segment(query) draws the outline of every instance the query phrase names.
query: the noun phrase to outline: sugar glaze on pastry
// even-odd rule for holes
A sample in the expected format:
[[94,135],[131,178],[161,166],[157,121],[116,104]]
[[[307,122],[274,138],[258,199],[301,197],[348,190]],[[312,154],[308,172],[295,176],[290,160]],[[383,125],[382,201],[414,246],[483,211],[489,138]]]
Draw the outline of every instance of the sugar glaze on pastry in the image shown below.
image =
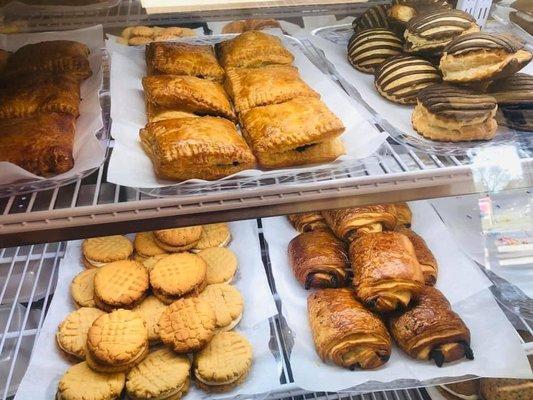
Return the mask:
[[387,58],[401,54],[402,50],[402,41],[393,31],[383,28],[374,28],[361,31],[352,36],[348,44],[348,60],[352,66],[361,71],[367,73],[373,73],[374,69]]

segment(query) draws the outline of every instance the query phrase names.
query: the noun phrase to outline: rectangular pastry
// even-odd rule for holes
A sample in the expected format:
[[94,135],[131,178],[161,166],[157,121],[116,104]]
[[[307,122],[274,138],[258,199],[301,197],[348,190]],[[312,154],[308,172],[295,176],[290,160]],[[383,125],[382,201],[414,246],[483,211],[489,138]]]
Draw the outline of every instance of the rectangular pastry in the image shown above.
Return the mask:
[[21,47],[10,56],[3,74],[4,79],[16,76],[31,74],[40,72],[59,73],[67,73],[71,74],[81,81],[93,75],[92,74],[88,58],[90,51],[86,45],[78,42],[65,40],[55,40],[26,45]]
[[66,172],[73,167],[74,161],[72,153],[75,130],[75,119],[72,115],[61,113],[46,113],[23,118],[7,119],[0,120],[0,161],[5,161],[13,163],[34,174],[44,176]]
[[272,64],[289,65],[294,61],[294,57],[283,45],[279,38],[259,31],[248,31],[232,39],[216,44],[221,65],[225,68],[232,67],[254,67]]
[[161,121],[166,119],[189,118],[198,116],[190,112],[184,111],[180,111],[169,108],[157,106],[147,101],[146,104],[146,111],[148,122],[154,122]]
[[226,88],[234,102],[236,110],[241,113],[251,108],[264,105],[275,104],[287,101],[299,96],[320,98],[320,95],[310,88],[300,77],[297,68],[291,66],[275,65],[253,68],[231,68],[227,69]]
[[69,114],[75,117],[79,116],[80,90],[80,85],[78,80],[75,76],[68,74],[55,74],[41,73],[34,75],[29,75],[21,79],[15,79],[7,83],[0,91],[0,118],[13,118],[29,116],[37,113],[48,112],[60,112]]
[[255,166],[254,156],[232,122],[222,118],[206,116],[189,118],[171,119],[149,123],[140,132],[141,143],[147,154],[151,159],[157,176],[164,179],[175,180],[200,179],[210,180],[218,179]]
[[220,116],[231,120],[236,121],[236,117],[231,104],[222,84],[208,80],[190,76],[162,75],[156,75],[152,76],[144,77],[142,82],[145,93],[146,101],[160,107],[203,115]]
[[223,81],[225,74],[216,57],[212,46],[208,45],[194,45],[186,43],[168,42],[154,42],[147,45],[145,55],[148,75],[159,75],[159,74],[195,76],[216,81]]

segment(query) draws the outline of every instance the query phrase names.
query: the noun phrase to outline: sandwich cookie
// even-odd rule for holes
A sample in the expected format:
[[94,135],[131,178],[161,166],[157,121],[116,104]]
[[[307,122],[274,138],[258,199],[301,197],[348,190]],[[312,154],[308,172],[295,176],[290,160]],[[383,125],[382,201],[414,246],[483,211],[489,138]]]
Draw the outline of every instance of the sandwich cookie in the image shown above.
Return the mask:
[[479,32],[459,36],[449,43],[444,49],[440,62],[440,68],[442,72],[444,81],[455,83],[466,83],[500,79],[516,73],[530,62],[532,55],[518,40],[508,36]]
[[234,328],[241,321],[244,305],[243,298],[240,292],[233,286],[226,283],[208,285],[206,288],[198,297],[207,301],[211,306],[215,313],[216,321],[216,329],[220,331],[228,331]]
[[245,381],[248,375],[252,365],[253,354],[252,347],[246,338],[236,332],[231,331],[218,333],[208,345],[201,351],[195,355],[193,363],[193,371],[196,385],[204,391],[212,393],[221,393],[230,391]]
[[419,57],[402,55],[390,58],[376,68],[374,84],[378,92],[384,97],[393,102],[403,104],[416,104],[416,97],[420,90],[426,87],[441,81],[440,75],[436,67],[429,62]]
[[206,281],[207,285],[219,283],[230,283],[233,279],[238,267],[238,261],[236,256],[230,249],[224,248],[209,248],[198,253],[198,256],[204,260],[207,264]]
[[210,305],[206,300],[195,297],[190,297],[177,300],[165,309],[162,314],[158,324],[160,337],[162,342],[172,348],[175,352],[183,354],[197,351],[205,347],[214,336],[216,329],[216,316],[214,311]]
[[136,312],[144,319],[148,333],[148,339],[150,343],[153,343],[159,341],[158,324],[160,318],[167,305],[162,302],[154,296],[148,296],[137,306],[132,310]]
[[165,304],[169,304],[183,296],[189,294],[198,294],[205,288],[206,282],[207,264],[202,258],[194,254],[188,253],[171,254],[157,262],[149,272],[151,285],[155,296]]
[[356,32],[349,40],[347,56],[351,65],[362,72],[369,73],[373,73],[376,66],[382,63],[387,58],[401,54],[402,50],[402,40],[391,30],[383,28],[373,28]]
[[82,251],[83,255],[82,262],[86,268],[100,268],[108,263],[120,260],[126,260],[132,255],[133,247],[129,239],[123,236],[117,235],[112,236],[92,238],[84,240],[82,244]]
[[99,268],[94,277],[94,300],[97,307],[106,311],[110,311],[121,308],[130,309],[134,307],[142,301],[146,295],[149,288],[149,275],[147,270],[141,263],[131,260],[126,260],[110,263],[103,267]]
[[215,224],[203,225],[200,239],[191,251],[198,252],[205,249],[213,247],[224,247],[228,246],[231,240],[231,232],[228,223],[217,223]]
[[144,359],[148,353],[148,333],[143,318],[138,314],[130,310],[119,309],[108,314],[105,314],[97,318],[89,329],[87,336],[87,342],[86,357],[88,365],[94,370],[102,372],[122,372],[127,371]]
[[488,94],[496,98],[498,105],[498,110],[496,117],[499,124],[504,125],[517,130],[526,131],[533,131],[533,76],[523,73],[518,73],[511,76],[491,83],[488,88]]
[[189,384],[190,360],[185,356],[181,356],[174,353],[169,349],[160,349],[149,354],[141,363],[136,366],[127,374],[126,381],[126,390],[129,398],[135,400],[179,400],[188,392]]
[[409,53],[425,52],[432,53],[436,53],[441,52],[444,47],[455,38],[460,35],[479,31],[480,29],[471,15],[463,11],[454,9],[455,10],[445,10],[433,12],[428,12],[420,14],[410,20],[404,33],[405,41],[404,50]]
[[71,366],[61,378],[58,385],[58,389],[56,395],[56,400],[112,400],[119,399],[125,384],[125,374],[121,373],[102,373],[92,370],[85,361]]
[[369,8],[352,22],[352,26],[355,32],[358,32],[366,29],[373,28],[389,28],[389,21],[387,17],[387,12],[390,5],[377,5]]
[[171,254],[165,253],[167,254],[162,254],[151,257],[148,258],[143,261],[142,262],[143,266],[149,271],[153,268],[158,261],[170,255]]
[[85,350],[88,330],[96,319],[105,313],[99,309],[86,307],[83,307],[71,313],[59,324],[56,336],[56,341],[60,349],[64,351],[68,356],[72,356],[79,359],[85,359]]
[[94,296],[94,276],[98,269],[92,268],[83,271],[76,276],[71,283],[70,287],[70,291],[73,301],[77,308],[84,307],[95,307]]
[[169,252],[184,252],[194,247],[200,239],[202,231],[202,226],[196,226],[192,227],[177,228],[153,231],[155,242],[159,247]]
[[477,94],[470,90],[465,88],[454,87],[447,84],[436,84],[423,89],[418,95],[418,102],[411,117],[414,129],[423,136],[432,140],[453,142],[479,140],[491,140],[494,136],[498,125],[494,118],[497,108],[496,100],[490,96],[482,94]]
[[167,254],[167,252],[156,244],[153,232],[141,232],[136,234],[134,241],[135,257],[136,260],[142,262],[148,258],[158,255]]

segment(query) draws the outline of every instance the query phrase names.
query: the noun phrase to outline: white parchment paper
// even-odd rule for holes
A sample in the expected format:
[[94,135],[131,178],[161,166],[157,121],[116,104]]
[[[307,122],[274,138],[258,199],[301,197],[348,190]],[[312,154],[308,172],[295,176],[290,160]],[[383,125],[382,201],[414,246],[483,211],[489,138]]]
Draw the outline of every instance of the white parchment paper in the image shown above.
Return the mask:
[[76,30],[38,33],[0,34],[0,48],[10,51],[14,51],[24,45],[43,41],[58,40],[71,40],[83,43],[89,47],[91,52],[89,59],[93,75],[82,83],[80,89],[81,94],[80,115],[77,120],[73,147],[74,167],[67,172],[49,178],[45,178],[31,173],[14,164],[7,162],[0,162],[0,185],[30,180],[61,180],[77,176],[90,169],[100,166],[104,159],[106,150],[100,143],[95,135],[103,126],[102,117],[102,112],[99,100],[99,91],[102,86],[103,74],[102,67],[103,31],[102,25]]
[[[243,334],[252,344],[254,351],[254,362],[249,376],[245,383],[229,393],[215,396],[207,394],[197,389],[191,382],[191,389],[186,398],[191,400],[218,397],[235,396],[239,394],[250,394],[261,393],[278,388],[281,365],[277,363],[269,348],[270,334],[270,326],[268,318],[277,313],[262,262],[255,219],[230,224],[233,239],[229,247],[236,253],[239,261],[239,270],[233,283],[244,296],[244,311],[243,318],[236,330]],[[81,241],[69,242],[64,258],[60,264],[57,288],[35,347],[30,364],[17,392],[15,399],[49,400],[55,397],[58,381],[72,363],[68,362],[57,347],[55,337],[58,325],[69,313],[75,310],[69,291],[71,280],[84,269],[80,261],[81,249]]]
[[458,361],[439,368],[432,363],[413,360],[394,347],[389,362],[379,369],[371,371],[358,370],[354,372],[336,366],[323,363],[316,353],[307,316],[307,293],[295,279],[288,262],[287,247],[290,240],[298,234],[292,227],[285,217],[268,218],[262,219],[264,234],[269,246],[269,251],[273,273],[282,303],[282,311],[294,336],[294,345],[291,356],[291,364],[295,383],[301,388],[317,391],[340,391],[365,383],[366,390],[377,390],[379,386],[373,386],[367,382],[389,382],[402,379],[426,380],[435,378],[461,376],[467,374],[477,374],[485,376],[502,376],[531,377],[531,370],[518,335],[499,308],[487,288],[491,284],[458,248],[442,222],[426,202],[410,203],[413,214],[413,229],[424,237],[439,262],[439,273],[437,286],[451,302],[455,311],[461,316],[471,331],[473,349],[476,359],[472,361]]
[[[150,160],[142,149],[139,138],[139,130],[145,126],[146,120],[145,104],[141,81],[146,72],[146,66],[144,56],[144,47],[128,47],[117,44],[112,36],[105,43],[112,57],[111,76],[111,94],[113,99],[111,115],[113,121],[111,133],[115,140],[115,147],[111,156],[108,174],[108,180],[113,183],[133,187],[154,188],[174,185],[178,182],[159,179],[155,174]],[[344,123],[346,130],[342,137],[348,154],[339,158],[336,163],[352,161],[367,157],[374,153],[385,140],[388,134],[378,132],[358,111],[358,105],[336,84],[325,75],[307,58],[293,41],[282,37],[284,44],[295,56],[294,65],[299,68],[302,78],[315,90],[320,93],[324,102]],[[277,170],[280,174],[292,171],[308,171],[324,167],[323,163],[321,166],[303,167]],[[261,176],[262,170],[248,170],[232,175],[240,177]]]

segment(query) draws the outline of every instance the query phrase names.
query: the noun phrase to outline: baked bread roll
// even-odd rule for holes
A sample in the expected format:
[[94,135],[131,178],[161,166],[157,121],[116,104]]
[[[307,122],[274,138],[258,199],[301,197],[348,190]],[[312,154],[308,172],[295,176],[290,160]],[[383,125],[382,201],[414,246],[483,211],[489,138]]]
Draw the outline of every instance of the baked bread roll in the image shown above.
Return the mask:
[[408,204],[404,202],[400,202],[402,203],[396,203],[394,204],[397,221],[398,226],[404,226],[408,228],[411,226],[412,218],[412,213],[410,208]]
[[480,378],[480,394],[484,400],[524,400],[533,398],[533,380],[529,379],[490,378]]
[[387,16],[387,12],[390,6],[391,5],[377,5],[369,8],[352,22],[352,26],[355,32],[358,32],[366,29],[373,28],[389,28],[390,25]]
[[462,320],[451,308],[449,303],[439,290],[429,286],[425,286],[412,306],[406,310],[392,315],[389,319],[390,332],[401,349],[413,358],[424,360],[433,359],[438,367],[442,366],[444,362],[452,362],[462,358],[473,359],[474,355],[470,346],[470,334],[469,330]]
[[322,214],[326,221],[337,237],[346,241],[350,240],[357,235],[361,233],[372,232],[380,232],[384,229],[393,230],[397,223],[394,205],[379,205],[356,207],[323,211]]
[[398,227],[396,231],[403,234],[409,238],[414,248],[416,256],[422,270],[426,286],[427,285],[433,286],[436,283],[438,270],[438,264],[433,254],[422,237],[412,230],[404,227]]
[[385,60],[390,57],[401,54],[402,50],[402,40],[391,30],[384,28],[373,28],[360,31],[353,34],[349,41],[347,54],[348,60],[353,67],[365,73],[373,73],[375,68]]
[[318,230],[330,230],[323,216],[320,212],[310,212],[306,213],[291,214],[287,216],[288,219],[294,228],[301,233],[306,232]]
[[345,286],[347,278],[349,263],[345,244],[330,232],[326,231],[310,232],[302,233],[291,240],[288,247],[288,256],[291,267],[296,278],[304,287],[307,290],[311,288],[336,288]]
[[420,14],[410,20],[404,33],[405,41],[404,50],[409,53],[416,53],[420,52],[433,53],[439,53],[447,44],[460,35],[473,32],[478,32],[480,29],[476,22],[474,17],[463,11],[454,9],[452,10],[432,11]]
[[400,55],[388,59],[378,66],[375,71],[375,78],[374,83],[377,90],[382,96],[393,102],[403,104],[416,104],[416,96],[422,89],[426,87],[441,81],[441,77],[439,72],[435,66],[426,60],[416,56]]
[[424,285],[424,278],[413,245],[407,236],[397,232],[380,232],[363,234],[351,243],[349,249],[349,255],[354,275],[353,282],[357,297],[368,307],[380,312],[387,312],[406,307],[411,301],[417,297]]
[[389,360],[391,351],[391,343],[390,336],[380,317],[365,309],[363,305],[356,300],[351,290],[343,288],[344,289],[323,289],[310,294],[308,298],[308,314],[316,350],[321,359],[326,362],[330,361],[342,367],[353,370],[357,367],[364,369],[371,369],[378,368]]
[[492,139],[496,133],[497,123],[494,118],[497,108],[496,100],[489,95],[477,94],[470,89],[452,86],[448,84],[438,84],[427,87],[418,93],[417,104],[413,112],[412,121],[414,129],[423,136],[432,140],[457,142],[461,141],[488,140]]
[[442,57],[440,61],[440,68],[442,72],[444,81],[455,83],[468,83],[499,79],[512,75],[528,64],[532,57],[531,52],[525,50],[523,44],[513,37],[482,32],[476,32],[459,36],[453,40],[444,48]]

